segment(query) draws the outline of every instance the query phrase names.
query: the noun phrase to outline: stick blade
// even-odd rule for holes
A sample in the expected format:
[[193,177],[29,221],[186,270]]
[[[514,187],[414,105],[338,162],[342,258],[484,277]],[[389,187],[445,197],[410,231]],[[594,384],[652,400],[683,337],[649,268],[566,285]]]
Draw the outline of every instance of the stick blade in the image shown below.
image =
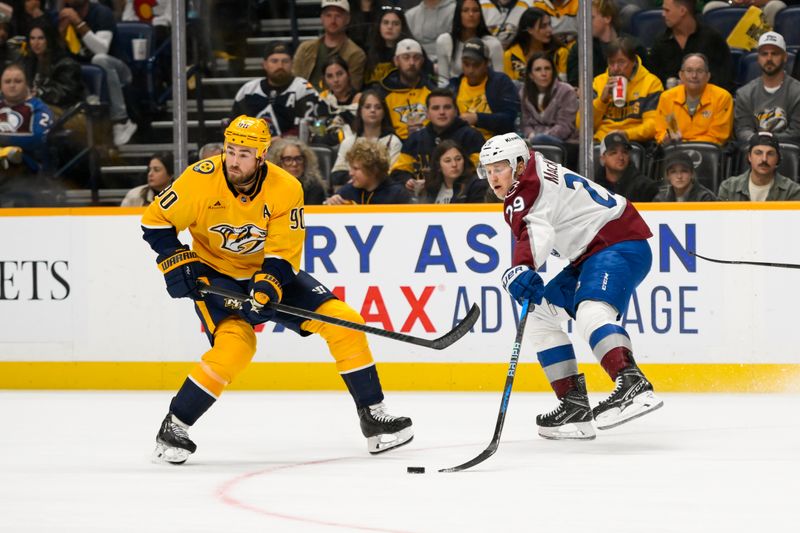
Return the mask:
[[466,333],[470,331],[480,316],[481,312],[477,304],[473,304],[464,319],[455,327],[444,335],[430,342],[429,347],[438,350],[442,350],[450,346],[463,337]]
[[461,471],[468,469],[476,465],[481,463],[493,455],[498,450],[498,443],[492,442],[484,451],[474,458],[460,465],[448,468],[437,470],[441,473],[449,473]]

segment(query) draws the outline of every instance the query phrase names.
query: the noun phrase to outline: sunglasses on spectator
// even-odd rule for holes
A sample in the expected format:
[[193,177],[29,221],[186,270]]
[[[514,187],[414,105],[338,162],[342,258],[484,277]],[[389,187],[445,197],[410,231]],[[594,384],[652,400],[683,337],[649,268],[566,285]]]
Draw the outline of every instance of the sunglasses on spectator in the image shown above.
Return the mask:
[[304,163],[304,156],[289,156],[281,157],[280,160],[283,165],[297,164],[298,165]]
[[381,5],[381,10],[386,11],[392,11],[403,12],[403,8],[399,6],[387,5],[383,5],[382,7]]

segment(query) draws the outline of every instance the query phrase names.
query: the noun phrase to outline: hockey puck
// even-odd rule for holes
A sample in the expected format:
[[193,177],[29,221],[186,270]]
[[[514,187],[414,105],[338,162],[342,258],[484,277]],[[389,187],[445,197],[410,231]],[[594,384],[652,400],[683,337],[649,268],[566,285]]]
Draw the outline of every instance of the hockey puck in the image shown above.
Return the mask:
[[407,468],[407,473],[414,474],[424,474],[425,472],[425,468],[423,467],[418,467],[410,466],[408,467]]

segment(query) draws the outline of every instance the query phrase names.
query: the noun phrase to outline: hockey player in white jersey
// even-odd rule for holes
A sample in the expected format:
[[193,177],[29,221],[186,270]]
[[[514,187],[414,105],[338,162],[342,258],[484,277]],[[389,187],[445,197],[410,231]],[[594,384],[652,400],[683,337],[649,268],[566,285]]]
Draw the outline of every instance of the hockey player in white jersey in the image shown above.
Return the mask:
[[[645,278],[651,266],[652,254],[647,240],[652,234],[635,208],[623,198],[536,153],[533,158],[525,141],[515,133],[490,137],[480,152],[479,176],[487,180],[497,197],[504,200],[504,216],[515,237],[512,265],[503,275],[503,287],[519,302],[527,300],[536,305],[529,317],[525,334],[536,348],[539,361],[560,403],[552,412],[536,417],[540,436],[553,439],[594,439],[593,419],[599,429],[611,428],[661,407],[663,402],[654,394],[652,386],[635,363],[630,338],[619,322],[637,285]],[[588,342],[595,356],[617,386],[611,395],[592,409],[589,404],[584,375],[579,373],[574,349],[561,325],[571,318],[575,320],[576,331]],[[552,254],[569,260],[569,264],[546,285],[536,271]]]

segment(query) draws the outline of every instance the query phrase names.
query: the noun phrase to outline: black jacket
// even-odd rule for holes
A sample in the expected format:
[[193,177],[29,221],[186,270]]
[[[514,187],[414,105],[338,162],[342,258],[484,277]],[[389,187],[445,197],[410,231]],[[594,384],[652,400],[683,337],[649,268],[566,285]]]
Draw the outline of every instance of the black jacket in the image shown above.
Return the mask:
[[[488,182],[479,178],[474,172],[470,175],[462,176],[455,181],[453,185],[454,193],[450,203],[484,203],[486,194],[488,189]],[[425,197],[423,203],[434,203],[439,190],[435,191],[426,191]]]
[[[714,193],[699,183],[695,181],[689,190],[685,202],[702,202],[717,201],[718,199]],[[653,200],[655,202],[673,202],[677,201],[675,191],[671,185],[666,185],[661,188],[656,196]]]
[[634,164],[629,164],[619,181],[615,184],[607,180],[606,175],[606,169],[602,167],[600,173],[595,177],[595,182],[612,192],[621,195],[631,202],[651,202],[659,191],[659,186],[652,180],[644,175],[640,174],[638,170]]
[[475,165],[479,153],[485,141],[482,134],[463,120],[457,117],[451,125],[441,132],[437,132],[430,123],[418,131],[410,135],[403,144],[403,148],[398,160],[393,167],[391,176],[393,180],[404,183],[417,175],[422,168],[430,168],[430,158],[437,145],[444,140],[451,140],[459,144]]
[[410,194],[402,184],[395,183],[386,178],[374,191],[370,192],[354,186],[350,183],[344,185],[337,193],[343,198],[362,205],[373,204],[405,204],[410,203]]
[[51,64],[43,68],[39,65],[38,59],[35,55],[31,54],[25,58],[24,64],[27,78],[37,92],[37,96],[42,99],[45,103],[66,108],[84,99],[84,86],[82,81],[81,68],[80,64],[69,56],[63,55],[53,57]]
[[702,53],[708,58],[711,74],[710,82],[733,93],[733,72],[731,52],[725,38],[713,28],[698,22],[696,31],[687,38],[685,46],[682,50],[674,37],[671,29],[667,28],[664,33],[657,37],[650,52],[649,59],[650,71],[655,74],[664,84],[669,77],[678,77],[683,57],[687,54],[697,52]]

